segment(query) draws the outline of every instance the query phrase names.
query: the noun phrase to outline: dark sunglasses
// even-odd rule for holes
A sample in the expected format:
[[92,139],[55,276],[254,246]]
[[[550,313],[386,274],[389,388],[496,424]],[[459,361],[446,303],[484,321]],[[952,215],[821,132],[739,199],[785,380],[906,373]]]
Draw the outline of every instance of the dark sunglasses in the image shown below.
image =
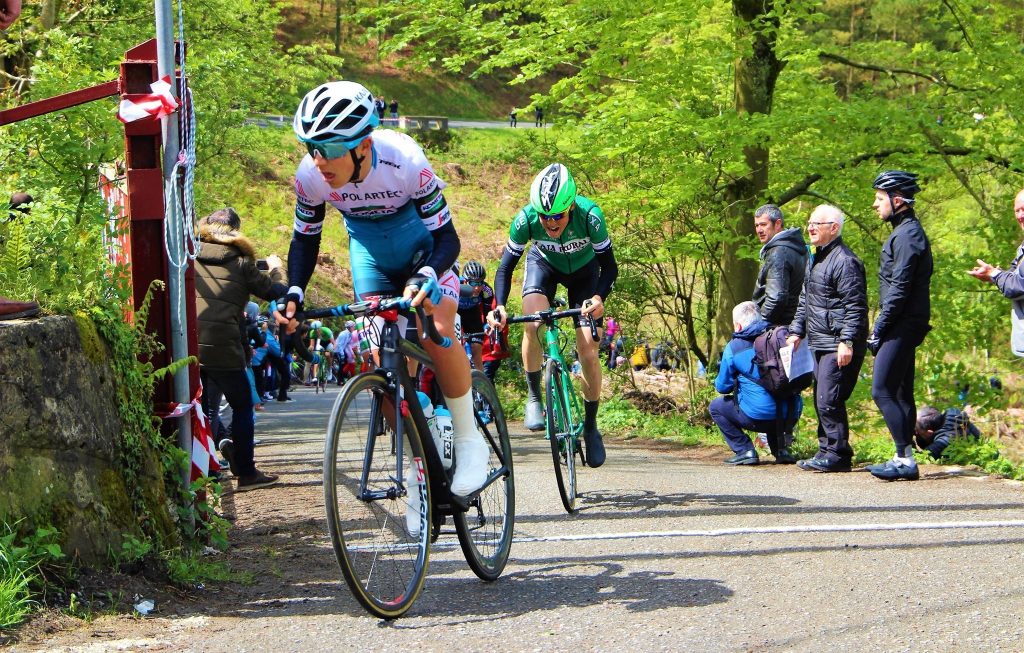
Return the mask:
[[539,219],[547,221],[556,221],[562,218],[565,214],[564,211],[563,213],[551,214],[546,214],[538,213]]
[[484,282],[480,281],[468,281],[468,285],[475,287],[482,286]]

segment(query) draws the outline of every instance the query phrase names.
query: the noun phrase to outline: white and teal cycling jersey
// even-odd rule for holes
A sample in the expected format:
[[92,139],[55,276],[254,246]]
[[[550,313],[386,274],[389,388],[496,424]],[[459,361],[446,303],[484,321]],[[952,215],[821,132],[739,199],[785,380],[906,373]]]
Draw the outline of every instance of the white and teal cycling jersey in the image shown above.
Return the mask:
[[[421,148],[407,135],[389,130],[375,130],[372,135],[372,168],[363,182],[346,184],[339,188],[332,188],[318,170],[311,156],[305,155],[295,175],[296,199],[294,229],[298,236],[317,236],[322,232],[325,216],[324,206],[329,203],[342,213],[350,239],[350,258],[356,295],[388,289],[400,290],[409,275],[426,262],[435,246],[431,232],[451,223],[451,214],[442,192],[446,184],[436,176]],[[451,294],[458,299],[457,281]]]

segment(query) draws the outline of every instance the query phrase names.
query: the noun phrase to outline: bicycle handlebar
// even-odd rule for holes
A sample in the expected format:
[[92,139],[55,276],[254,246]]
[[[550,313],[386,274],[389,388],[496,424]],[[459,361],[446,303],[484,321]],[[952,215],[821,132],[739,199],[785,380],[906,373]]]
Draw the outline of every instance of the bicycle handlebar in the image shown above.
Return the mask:
[[[304,310],[296,313],[294,319],[301,321],[308,318],[341,317],[346,316],[372,316],[390,310],[408,310],[411,306],[411,299],[401,298],[391,298],[380,300],[368,300],[324,308]],[[422,306],[416,306],[415,310],[419,322],[423,327],[424,335],[437,345],[444,348],[450,347],[452,343],[451,339],[440,334],[437,330],[432,319],[426,314]]]
[[518,323],[537,322],[552,323],[558,319],[579,316],[586,320],[590,328],[592,339],[596,342],[598,338],[596,321],[594,319],[582,314],[582,309],[577,308],[561,311],[556,311],[549,309],[530,314],[515,316],[510,314],[507,318],[507,323]]

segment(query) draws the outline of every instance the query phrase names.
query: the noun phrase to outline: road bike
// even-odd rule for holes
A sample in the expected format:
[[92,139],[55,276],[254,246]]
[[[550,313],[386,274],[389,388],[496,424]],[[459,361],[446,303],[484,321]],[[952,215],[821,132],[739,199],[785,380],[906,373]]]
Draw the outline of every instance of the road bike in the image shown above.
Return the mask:
[[[559,307],[557,303],[555,307],[531,314],[508,317],[507,323],[540,322],[546,326],[544,337],[544,361],[543,365],[546,408],[546,436],[550,444],[559,494],[565,510],[571,514],[575,512],[578,493],[576,466],[577,456],[581,465],[586,465],[585,453],[580,445],[584,424],[581,404],[571,378],[571,369],[563,354],[568,338],[558,326],[557,320],[580,316],[583,309],[554,310]],[[592,320],[585,320],[589,322],[592,337],[597,341],[597,328]]]
[[[409,299],[372,300],[306,312],[298,317],[359,316],[374,318],[375,340],[380,343],[380,368],[350,378],[335,401],[328,424],[324,458],[324,486],[327,520],[333,547],[347,585],[361,605],[378,617],[392,620],[404,614],[418,597],[426,577],[431,543],[437,540],[448,517],[452,518],[463,554],[476,575],[487,582],[499,578],[508,558],[513,535],[515,494],[512,454],[504,414],[493,385],[480,371],[471,372],[473,396],[486,404],[493,418],[488,424],[478,418],[476,425],[491,448],[486,483],[468,498],[452,495],[449,490],[458,459],[446,470],[418,399],[414,378],[409,376],[407,360],[432,368],[431,358],[419,345],[401,337],[398,312],[409,308]],[[415,309],[426,336],[443,347],[452,343],[437,333],[432,320],[419,308]]]

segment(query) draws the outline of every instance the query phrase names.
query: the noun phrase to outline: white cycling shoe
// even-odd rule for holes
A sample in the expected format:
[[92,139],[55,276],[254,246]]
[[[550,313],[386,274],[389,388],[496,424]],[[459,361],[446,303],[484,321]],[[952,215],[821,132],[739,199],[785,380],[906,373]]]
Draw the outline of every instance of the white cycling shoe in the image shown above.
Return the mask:
[[471,432],[465,435],[456,434],[454,438],[456,469],[450,490],[453,495],[460,496],[467,496],[480,489],[486,481],[489,470],[488,462],[490,457],[491,448],[477,428],[473,428]]

